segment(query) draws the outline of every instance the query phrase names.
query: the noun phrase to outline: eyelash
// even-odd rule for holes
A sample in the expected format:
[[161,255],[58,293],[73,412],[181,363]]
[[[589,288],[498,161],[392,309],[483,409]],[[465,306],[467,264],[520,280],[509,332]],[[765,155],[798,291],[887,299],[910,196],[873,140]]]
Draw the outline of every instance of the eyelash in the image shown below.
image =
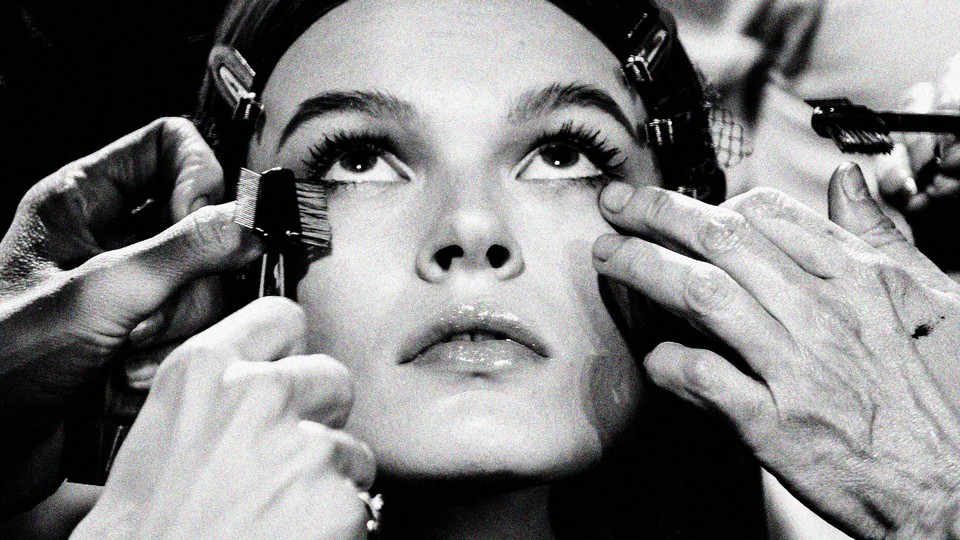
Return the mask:
[[585,155],[602,173],[587,177],[568,179],[575,182],[587,182],[590,186],[601,187],[612,181],[624,179],[626,159],[620,150],[608,143],[602,136],[600,130],[590,130],[583,126],[576,126],[571,122],[566,122],[558,130],[546,132],[537,137],[526,153],[532,152],[551,145],[562,145],[569,146]]
[[334,190],[346,187],[354,187],[363,182],[336,181],[322,178],[332,166],[350,152],[365,151],[380,157],[387,153],[396,154],[394,142],[387,135],[371,132],[341,132],[323,136],[324,139],[314,144],[309,150],[309,157],[301,161],[307,169],[307,179],[311,182],[324,184]]
[[[590,130],[583,126],[576,126],[571,122],[566,122],[559,129],[545,132],[538,136],[528,148],[524,155],[552,145],[568,146],[584,154],[602,173],[588,177],[568,179],[575,182],[584,182],[593,187],[602,187],[611,181],[623,179],[626,159],[620,150],[608,144],[601,134],[599,130]],[[309,157],[302,161],[307,170],[308,181],[325,184],[334,190],[346,187],[356,187],[360,182],[326,180],[322,178],[336,162],[349,152],[366,151],[380,157],[388,153],[396,155],[396,146],[391,138],[385,134],[372,132],[342,132],[324,136],[323,140],[316,143],[309,149]]]

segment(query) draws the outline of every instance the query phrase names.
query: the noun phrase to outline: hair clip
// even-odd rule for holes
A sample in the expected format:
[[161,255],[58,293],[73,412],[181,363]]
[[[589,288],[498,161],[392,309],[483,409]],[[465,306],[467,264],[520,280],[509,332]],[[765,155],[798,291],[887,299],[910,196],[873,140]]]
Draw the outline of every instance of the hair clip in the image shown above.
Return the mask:
[[671,37],[669,29],[660,17],[655,14],[647,12],[627,35],[628,42],[632,44],[630,49],[636,52],[627,57],[623,69],[633,80],[635,84],[645,84],[652,83],[662,64],[662,59],[667,56]]
[[220,96],[233,110],[232,118],[234,122],[254,126],[261,116],[263,107],[257,100],[257,96],[252,90],[256,73],[239,52],[232,47],[217,45],[212,49],[208,58],[208,71]]

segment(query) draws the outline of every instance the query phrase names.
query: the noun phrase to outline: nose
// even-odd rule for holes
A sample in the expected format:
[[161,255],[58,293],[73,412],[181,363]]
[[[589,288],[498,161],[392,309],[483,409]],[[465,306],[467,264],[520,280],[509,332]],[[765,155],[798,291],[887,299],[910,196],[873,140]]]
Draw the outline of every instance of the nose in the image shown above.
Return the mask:
[[434,224],[417,255],[417,273],[420,278],[433,283],[443,283],[458,274],[475,273],[484,274],[501,281],[512,279],[523,273],[524,262],[520,247],[513,236],[505,214],[506,201],[498,200],[495,194],[478,192],[475,186],[465,191],[459,191],[445,198],[449,201],[438,206]]

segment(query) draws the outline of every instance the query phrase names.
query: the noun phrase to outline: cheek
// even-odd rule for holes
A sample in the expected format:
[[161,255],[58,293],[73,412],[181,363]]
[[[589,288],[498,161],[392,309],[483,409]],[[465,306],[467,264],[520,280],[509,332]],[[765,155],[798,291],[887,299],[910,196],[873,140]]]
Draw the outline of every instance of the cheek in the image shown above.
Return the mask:
[[629,426],[638,406],[642,392],[641,376],[624,337],[614,321],[611,310],[616,310],[615,302],[602,296],[599,278],[592,265],[592,242],[570,244],[566,250],[569,281],[573,284],[577,297],[575,305],[581,306],[582,312],[577,315],[585,334],[591,341],[589,350],[583,352],[583,368],[578,386],[580,403],[584,417],[596,433],[603,448],[608,448]]
[[[540,273],[537,282],[550,284],[561,316],[558,323],[563,329],[563,347],[574,371],[572,385],[566,388],[567,399],[576,409],[580,429],[594,433],[602,448],[608,448],[629,426],[638,408],[642,393],[642,378],[625,339],[614,320],[616,301],[602,296],[599,277],[593,266],[592,253],[593,242],[599,235],[615,232],[588,200],[570,201],[551,216],[540,216],[538,227],[525,227],[531,234],[525,244],[538,248],[528,250],[533,260],[529,261],[531,270]],[[582,209],[574,213],[570,209]]]

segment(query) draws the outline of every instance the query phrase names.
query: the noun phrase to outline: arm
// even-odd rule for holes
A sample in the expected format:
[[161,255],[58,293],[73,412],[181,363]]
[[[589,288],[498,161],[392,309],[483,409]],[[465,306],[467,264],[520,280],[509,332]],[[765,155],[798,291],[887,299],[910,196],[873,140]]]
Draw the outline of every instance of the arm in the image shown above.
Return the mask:
[[[129,135],[94,154],[70,164],[36,185],[21,202],[13,223],[0,244],[0,428],[7,442],[0,451],[4,472],[0,477],[0,519],[26,510],[53,492],[62,480],[59,470],[63,441],[63,414],[80,388],[92,380],[121,347],[161,347],[191,335],[220,316],[216,279],[194,280],[240,266],[258,256],[260,244],[232,223],[232,206],[206,206],[219,200],[223,190],[222,172],[211,151],[190,122],[182,119],[163,119]],[[159,210],[152,220],[131,212],[151,198]]]

